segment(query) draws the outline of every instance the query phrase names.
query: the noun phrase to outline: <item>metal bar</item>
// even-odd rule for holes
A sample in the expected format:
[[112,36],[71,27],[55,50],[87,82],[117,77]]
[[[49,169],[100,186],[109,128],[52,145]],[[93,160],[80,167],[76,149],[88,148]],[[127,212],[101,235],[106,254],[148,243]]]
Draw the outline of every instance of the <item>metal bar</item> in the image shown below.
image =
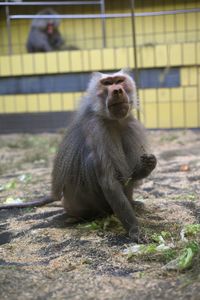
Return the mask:
[[6,25],[8,40],[8,54],[11,55],[12,53],[12,45],[11,34],[11,30],[10,26],[11,28],[10,18],[9,7],[7,6],[5,7],[6,19]]
[[[132,35],[133,47],[133,51],[134,65],[135,73],[134,71],[135,78],[134,78],[136,83],[137,89],[137,98],[138,98],[139,80],[139,75],[137,59],[137,53],[136,36],[135,18],[135,2],[134,0],[130,0],[131,15],[132,29]],[[140,119],[140,112],[138,108],[137,110],[137,117],[139,121]]]
[[[51,18],[60,19],[88,19],[86,18],[95,19],[100,18],[104,19],[109,18],[127,18],[131,17],[131,13],[126,13],[124,14],[86,14],[82,15],[78,14],[70,15],[52,15]],[[196,9],[183,10],[171,11],[156,12],[140,13],[134,13],[135,17],[148,16],[168,15],[172,14],[198,12],[200,12],[200,8],[198,8]],[[35,18],[42,19],[49,18],[49,16],[47,15],[13,15],[9,17],[11,18],[9,19],[31,19]]]
[[[102,20],[102,30],[103,44],[103,48],[107,47],[106,46],[106,25],[105,18],[100,19]],[[104,15],[105,15],[105,4],[104,0],[99,1],[102,3],[100,5],[101,9],[101,14]]]
[[68,1],[64,2],[60,1],[51,1],[45,2],[41,1],[35,2],[6,2],[0,3],[0,6],[40,6],[57,5],[96,5],[100,4],[101,1],[100,0],[98,1]]

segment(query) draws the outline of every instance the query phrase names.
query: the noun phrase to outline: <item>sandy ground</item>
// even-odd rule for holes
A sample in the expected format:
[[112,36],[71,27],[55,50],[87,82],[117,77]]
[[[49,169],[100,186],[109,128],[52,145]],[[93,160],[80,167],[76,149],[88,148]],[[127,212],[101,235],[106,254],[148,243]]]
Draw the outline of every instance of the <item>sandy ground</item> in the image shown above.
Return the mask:
[[[142,230],[149,240],[150,245],[153,241],[152,235],[168,232],[168,243],[172,243],[176,246],[172,252],[158,253],[148,253],[141,255],[125,255],[123,251],[134,245],[115,217],[87,224],[67,225],[66,221],[59,217],[63,211],[59,203],[54,203],[38,208],[0,210],[0,299],[110,299],[200,299],[200,257],[199,252],[194,258],[193,264],[183,271],[176,269],[170,269],[165,266],[172,260],[171,254],[178,256],[185,247],[180,240],[180,232],[188,224],[200,224],[200,131],[155,131],[148,134],[153,153],[158,157],[158,166],[152,174],[134,193],[134,199],[142,201],[146,207],[137,211]],[[14,135],[0,136],[0,203],[8,202],[17,198],[29,200],[49,193],[52,162],[60,136],[59,134],[44,135]],[[189,238],[199,244],[200,238],[198,234]]]

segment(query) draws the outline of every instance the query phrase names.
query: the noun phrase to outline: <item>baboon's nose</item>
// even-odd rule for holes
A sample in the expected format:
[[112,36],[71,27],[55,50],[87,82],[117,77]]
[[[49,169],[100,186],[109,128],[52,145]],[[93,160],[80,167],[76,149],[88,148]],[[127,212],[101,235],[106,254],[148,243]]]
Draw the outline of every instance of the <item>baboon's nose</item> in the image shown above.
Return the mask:
[[120,88],[115,88],[113,91],[113,95],[115,95],[115,96],[123,94],[123,90]]

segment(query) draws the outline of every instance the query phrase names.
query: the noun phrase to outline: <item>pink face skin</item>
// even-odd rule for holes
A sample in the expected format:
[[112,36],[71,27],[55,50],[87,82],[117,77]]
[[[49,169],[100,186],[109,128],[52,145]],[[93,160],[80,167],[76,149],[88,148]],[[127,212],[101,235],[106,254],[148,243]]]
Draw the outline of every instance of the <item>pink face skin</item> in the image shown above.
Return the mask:
[[52,35],[54,31],[54,24],[50,22],[47,24],[47,33],[50,35]]
[[127,77],[119,74],[120,75],[110,76],[106,77],[100,80],[100,85],[98,95],[102,100],[106,100],[105,103],[109,116],[113,119],[121,119],[125,118],[128,114],[130,110],[132,103],[132,102],[129,97],[129,93],[132,91],[133,87],[129,81]]

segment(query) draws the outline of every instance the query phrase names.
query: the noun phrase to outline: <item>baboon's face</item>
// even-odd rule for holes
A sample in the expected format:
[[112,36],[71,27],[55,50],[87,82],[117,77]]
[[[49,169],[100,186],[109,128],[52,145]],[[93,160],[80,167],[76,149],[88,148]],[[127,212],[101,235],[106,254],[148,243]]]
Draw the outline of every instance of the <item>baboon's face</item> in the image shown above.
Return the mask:
[[56,28],[55,24],[52,22],[48,22],[46,27],[46,31],[48,35],[53,35]]
[[101,106],[103,106],[105,111],[106,111],[107,116],[112,119],[122,119],[127,117],[128,116],[133,104],[132,94],[133,94],[135,88],[133,84],[132,80],[130,80],[128,76],[126,76],[119,74],[120,75],[117,74],[113,76],[108,76],[101,79],[100,80],[99,89],[97,94],[100,99],[101,102],[102,100]]

